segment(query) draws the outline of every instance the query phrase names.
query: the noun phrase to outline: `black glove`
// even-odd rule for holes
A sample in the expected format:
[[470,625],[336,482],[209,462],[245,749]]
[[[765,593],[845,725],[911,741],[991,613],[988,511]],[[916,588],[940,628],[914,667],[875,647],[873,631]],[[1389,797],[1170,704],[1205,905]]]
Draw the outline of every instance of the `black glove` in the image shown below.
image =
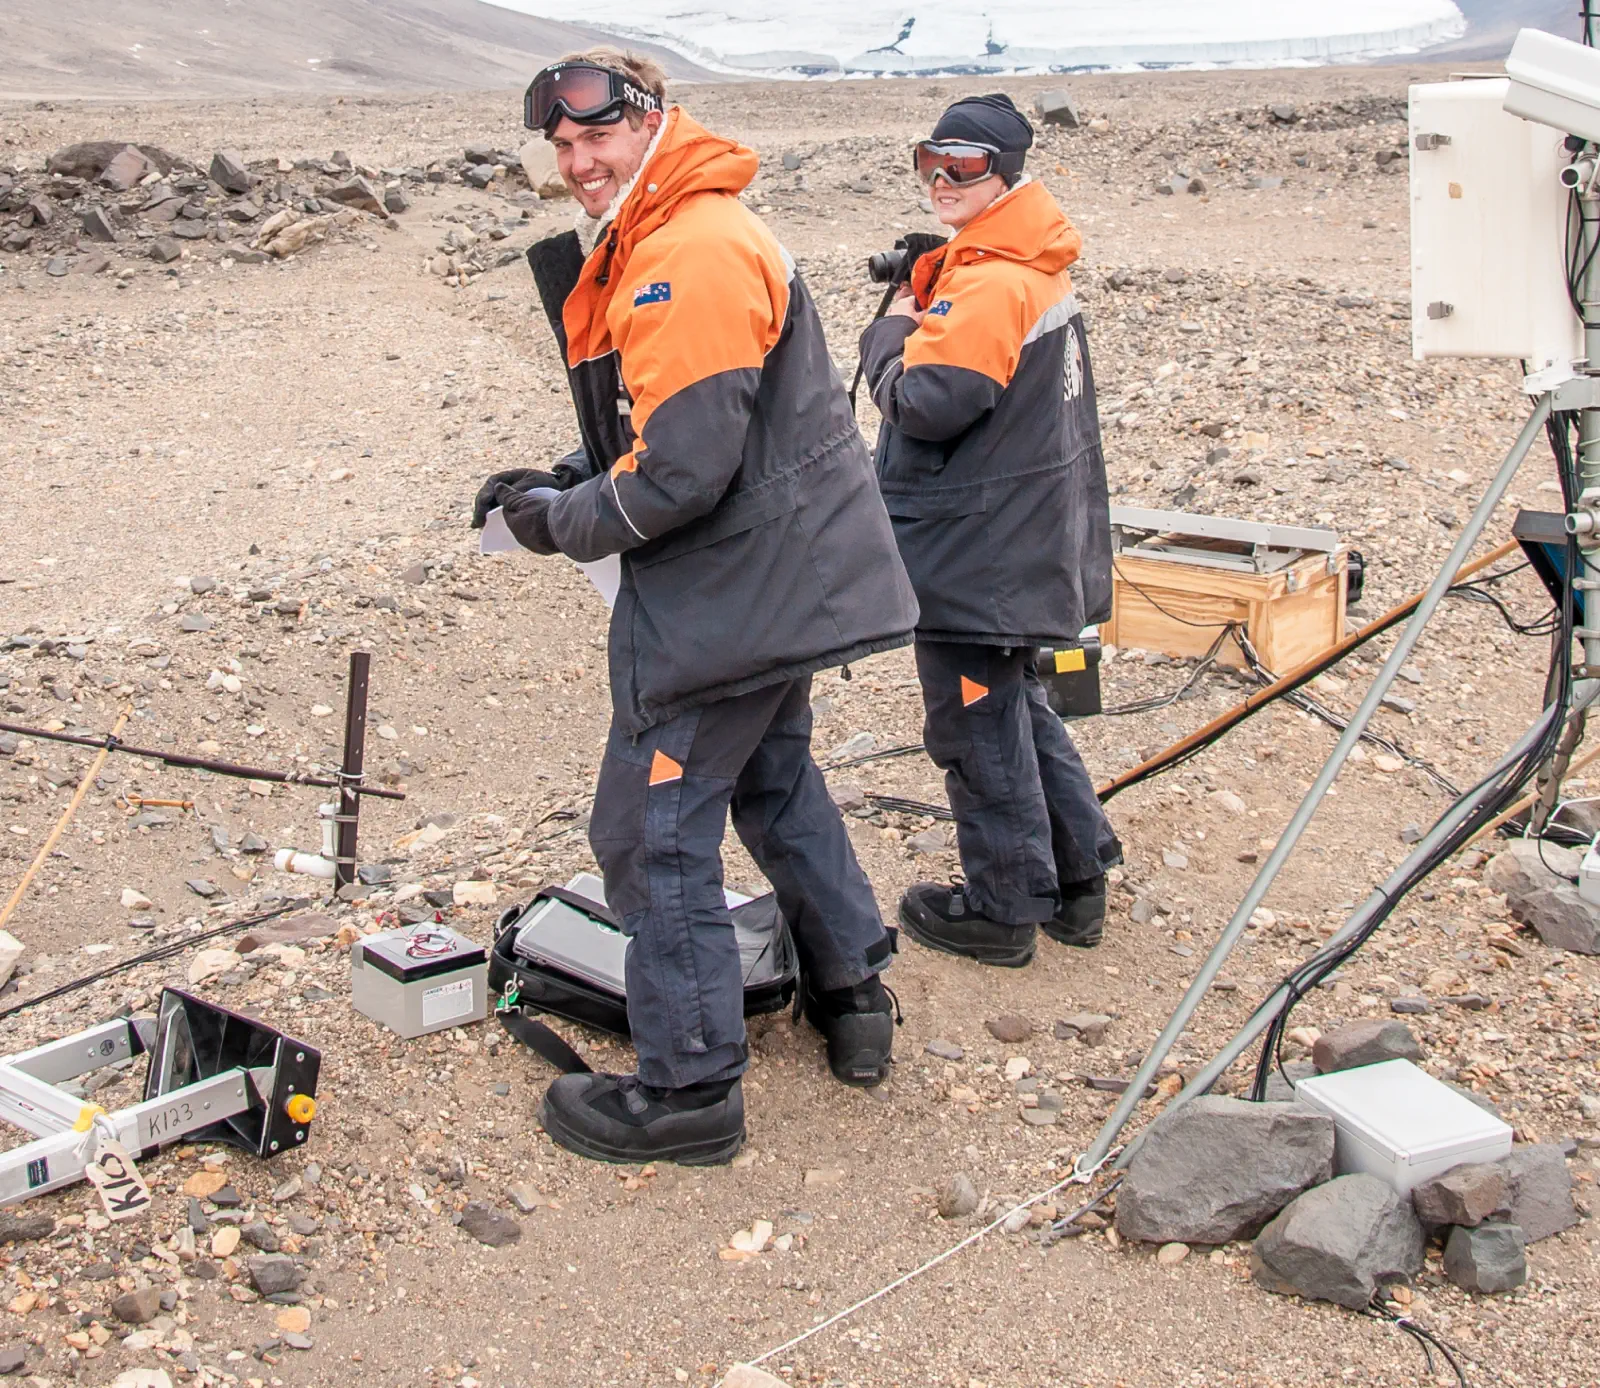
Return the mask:
[[562,489],[563,481],[548,471],[520,468],[502,471],[491,475],[480,488],[475,499],[470,528],[481,529],[485,525],[488,512],[502,503],[495,498],[500,487],[509,487],[518,492],[541,486]]
[[503,507],[508,529],[524,548],[543,555],[553,555],[560,552],[553,538],[549,521],[551,498],[530,495],[513,485],[500,484],[492,503]]

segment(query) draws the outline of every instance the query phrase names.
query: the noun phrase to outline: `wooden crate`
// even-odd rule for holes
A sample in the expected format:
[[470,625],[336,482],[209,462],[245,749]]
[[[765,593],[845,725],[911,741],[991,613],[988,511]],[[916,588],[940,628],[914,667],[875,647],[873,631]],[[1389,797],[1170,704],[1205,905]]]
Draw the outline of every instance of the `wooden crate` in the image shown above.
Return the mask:
[[[1149,558],[1126,550],[1115,554],[1112,618],[1100,628],[1102,643],[1189,658],[1204,656],[1226,623],[1243,625],[1263,665],[1278,675],[1328,649],[1344,636],[1348,549],[1342,546],[1332,553],[1312,553],[1273,573],[1245,573],[1181,561]],[[1247,664],[1238,645],[1230,636],[1217,655],[1221,663],[1237,668]]]

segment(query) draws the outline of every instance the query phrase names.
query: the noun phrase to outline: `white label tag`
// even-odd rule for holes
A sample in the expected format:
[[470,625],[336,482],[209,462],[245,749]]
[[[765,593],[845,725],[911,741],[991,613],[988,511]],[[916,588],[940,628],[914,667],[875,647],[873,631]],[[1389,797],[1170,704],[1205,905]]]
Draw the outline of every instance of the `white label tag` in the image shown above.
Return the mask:
[[120,1142],[100,1136],[94,1160],[85,1168],[85,1178],[94,1185],[101,1199],[107,1216],[114,1221],[133,1218],[143,1214],[152,1202],[151,1191],[138,1170],[132,1157]]
[[462,1016],[470,1015],[474,1009],[473,980],[468,978],[426,989],[422,996],[422,1022],[424,1026],[430,1026]]

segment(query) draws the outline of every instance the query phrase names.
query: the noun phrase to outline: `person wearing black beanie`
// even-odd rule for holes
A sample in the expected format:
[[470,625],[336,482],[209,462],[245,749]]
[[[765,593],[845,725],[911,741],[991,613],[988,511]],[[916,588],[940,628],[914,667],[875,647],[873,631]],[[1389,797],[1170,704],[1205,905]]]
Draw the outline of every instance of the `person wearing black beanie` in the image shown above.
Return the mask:
[[[963,141],[991,145],[998,153],[1024,156],[1033,144],[1035,130],[1007,95],[997,93],[963,99],[950,106],[936,123],[929,143],[958,142]],[[1014,186],[1021,176],[1021,162],[1019,158],[1016,173],[1002,175],[1008,188]]]
[[1039,647],[1072,658],[1086,628],[1110,616],[1111,550],[1107,483],[1085,330],[1068,271],[1082,240],[1045,187],[1023,173],[1034,130],[1007,96],[996,94],[958,100],[914,151],[914,167],[951,239],[916,260],[900,298],[862,335],[862,369],[883,420],[875,454],[880,486],[920,608],[914,648],[925,707],[924,746],[945,774],[965,880],[953,885],[918,882],[901,898],[900,921],[912,938],[929,947],[995,965],[1022,967],[1036,952],[1038,930],[1064,944],[1088,948],[1100,942],[1106,906],[1106,871],[1121,862],[1121,847],[1038,673]]

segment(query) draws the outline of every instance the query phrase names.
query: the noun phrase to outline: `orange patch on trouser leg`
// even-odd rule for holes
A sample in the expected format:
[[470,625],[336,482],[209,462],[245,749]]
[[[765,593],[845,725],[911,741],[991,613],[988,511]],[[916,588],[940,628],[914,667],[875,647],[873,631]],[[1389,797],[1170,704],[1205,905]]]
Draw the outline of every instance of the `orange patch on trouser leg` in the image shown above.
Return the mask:
[[653,787],[679,780],[684,772],[682,766],[659,750],[655,750],[650,770],[649,785]]
[[962,675],[960,682],[963,707],[970,706],[986,697],[990,692],[988,688]]

